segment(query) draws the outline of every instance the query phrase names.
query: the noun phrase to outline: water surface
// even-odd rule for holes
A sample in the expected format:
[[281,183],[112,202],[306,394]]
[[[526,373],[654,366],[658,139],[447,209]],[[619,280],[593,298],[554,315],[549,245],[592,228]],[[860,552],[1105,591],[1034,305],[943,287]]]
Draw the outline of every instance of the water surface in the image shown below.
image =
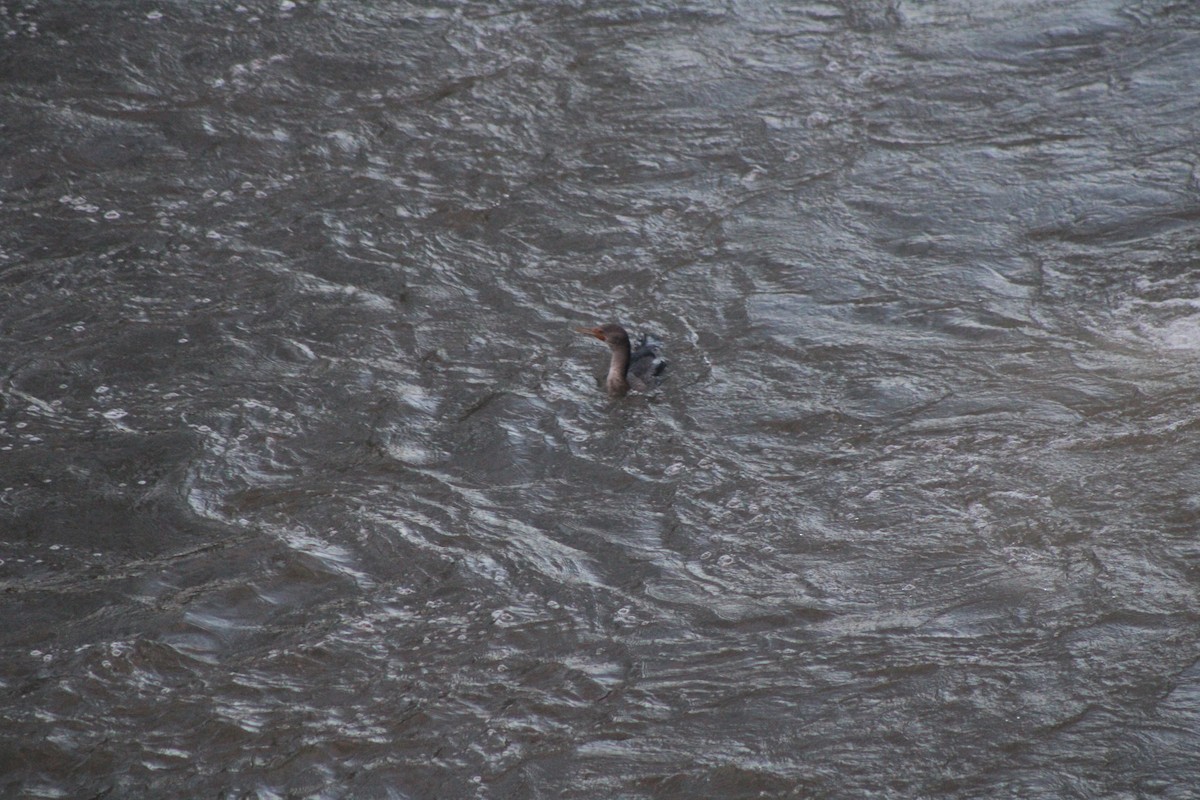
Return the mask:
[[[1200,287],[1197,262],[1200,15],[1189,3],[1108,1],[462,3],[258,2],[0,2],[0,608],[0,795],[18,797],[610,798],[1189,798],[1200,781],[1200,543]],[[663,338],[670,378],[653,394],[610,400],[599,387],[605,350],[570,329],[613,319]]]

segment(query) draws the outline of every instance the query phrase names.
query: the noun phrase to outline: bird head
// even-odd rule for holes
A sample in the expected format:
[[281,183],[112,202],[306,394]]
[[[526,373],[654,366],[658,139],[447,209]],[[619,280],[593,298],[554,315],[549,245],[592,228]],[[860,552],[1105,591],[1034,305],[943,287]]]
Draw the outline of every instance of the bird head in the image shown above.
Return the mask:
[[614,323],[609,323],[597,327],[589,328],[580,327],[575,329],[578,333],[589,335],[606,343],[611,347],[629,346],[629,337],[624,328]]

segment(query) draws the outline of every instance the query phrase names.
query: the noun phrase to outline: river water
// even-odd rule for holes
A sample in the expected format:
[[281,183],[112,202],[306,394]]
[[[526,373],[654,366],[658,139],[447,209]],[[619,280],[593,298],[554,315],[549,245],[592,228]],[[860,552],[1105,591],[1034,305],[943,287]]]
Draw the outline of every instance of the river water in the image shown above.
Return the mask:
[[[0,0],[0,796],[28,798],[1193,798],[1200,785],[1200,224],[1200,6],[1171,0],[895,0],[492,3],[239,0],[128,2]],[[668,377],[653,393],[610,400],[599,385],[607,350],[571,330],[613,320],[664,340]]]

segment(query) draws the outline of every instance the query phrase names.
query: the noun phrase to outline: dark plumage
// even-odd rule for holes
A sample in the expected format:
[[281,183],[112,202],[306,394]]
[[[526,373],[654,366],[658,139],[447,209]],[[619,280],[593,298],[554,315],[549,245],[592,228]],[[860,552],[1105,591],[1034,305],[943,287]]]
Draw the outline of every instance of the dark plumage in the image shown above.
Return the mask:
[[655,386],[657,376],[661,374],[666,365],[665,361],[659,357],[659,344],[643,334],[634,347],[626,330],[618,324],[610,323],[594,328],[576,328],[578,332],[592,336],[606,343],[612,352],[606,383],[608,391],[615,395],[623,395],[632,388],[643,392]]

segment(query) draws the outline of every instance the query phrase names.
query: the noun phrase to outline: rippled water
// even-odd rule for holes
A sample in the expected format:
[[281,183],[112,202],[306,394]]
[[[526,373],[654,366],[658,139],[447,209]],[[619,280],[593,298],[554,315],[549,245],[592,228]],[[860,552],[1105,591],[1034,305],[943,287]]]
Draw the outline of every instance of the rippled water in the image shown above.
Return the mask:
[[[1172,0],[499,3],[313,2],[0,2],[0,609],[0,794],[7,797],[620,798],[1187,798],[1200,786],[1200,290],[1198,161],[1200,9]],[[655,393],[610,400],[598,386],[606,351],[571,330],[614,319],[666,341],[670,377]]]

